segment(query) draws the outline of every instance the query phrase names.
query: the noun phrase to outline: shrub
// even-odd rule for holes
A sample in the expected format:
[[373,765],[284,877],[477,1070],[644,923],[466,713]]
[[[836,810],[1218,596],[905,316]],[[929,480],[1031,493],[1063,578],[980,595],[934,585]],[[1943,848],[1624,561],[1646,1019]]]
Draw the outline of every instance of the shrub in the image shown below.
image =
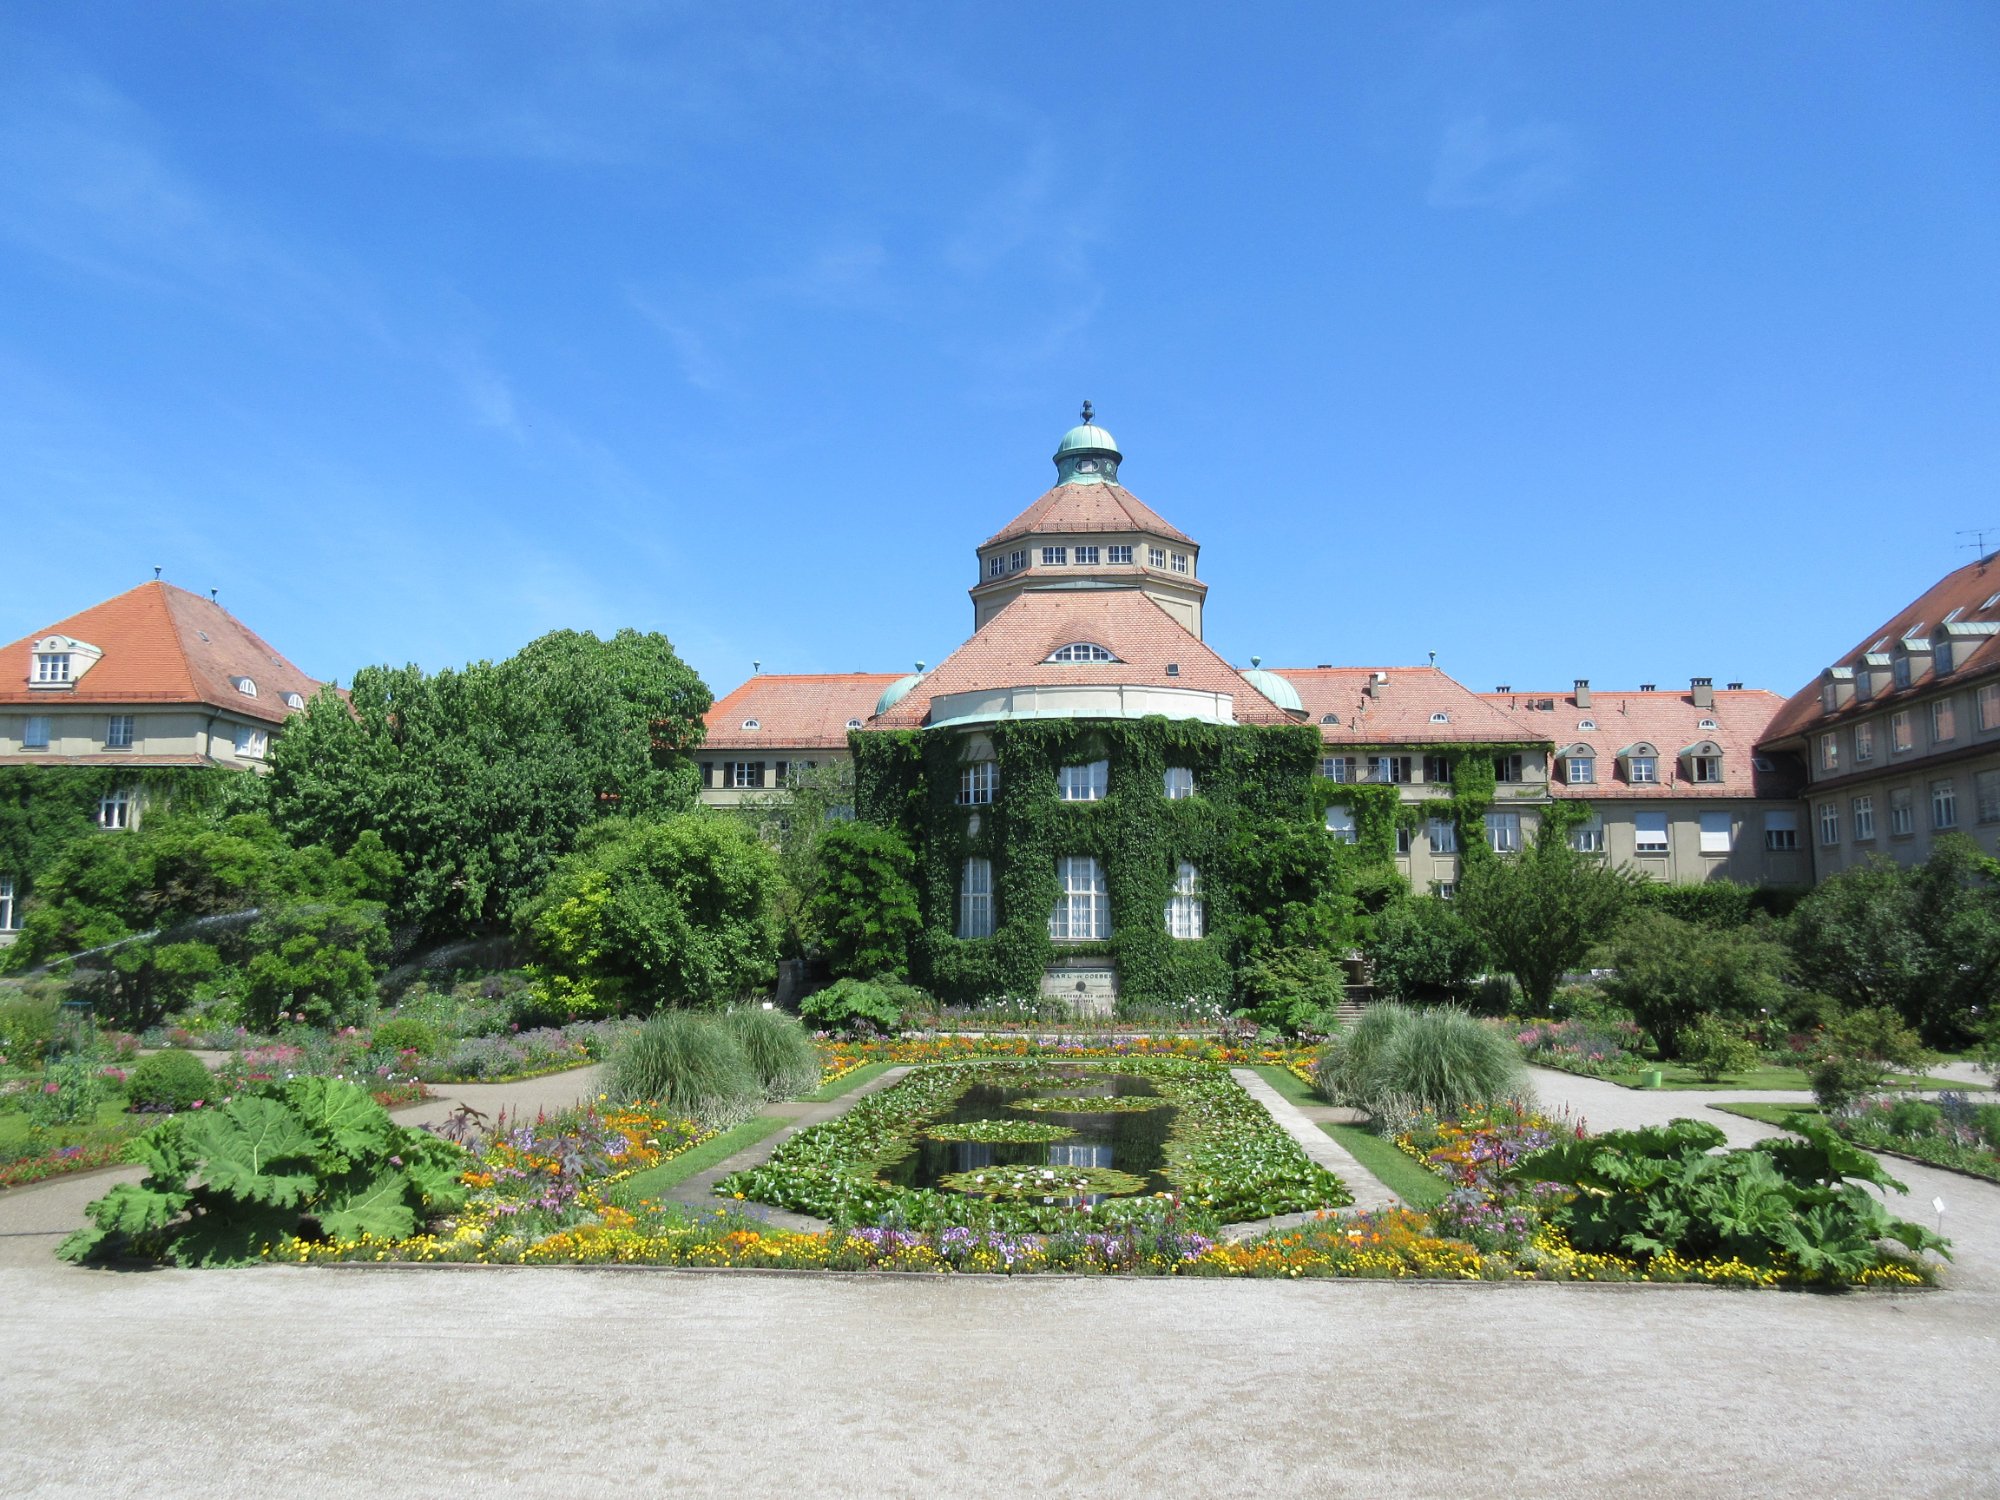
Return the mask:
[[166,1049],[141,1058],[131,1071],[126,1086],[128,1099],[133,1109],[175,1111],[190,1109],[197,1103],[212,1098],[217,1092],[214,1077],[203,1063],[190,1052],[178,1049]]
[[1620,932],[1611,949],[1616,973],[1602,980],[1602,988],[1649,1031],[1664,1057],[1676,1056],[1680,1035],[1707,1014],[1748,1018],[1783,1005],[1785,991],[1781,976],[1785,959],[1784,949],[1763,927],[1711,928],[1685,922],[1654,909],[1638,911]]
[[1931,1061],[1915,1031],[1903,1024],[1896,1012],[1881,1006],[1843,1015],[1822,1032],[1815,1049],[1811,1081],[1816,1100],[1828,1113],[1840,1110],[1856,1099],[1880,1091],[1892,1070],[1921,1070]]
[[1314,1067],[1315,1081],[1323,1096],[1333,1103],[1365,1108],[1380,1100],[1374,1088],[1378,1058],[1413,1020],[1415,1012],[1399,1003],[1381,1002],[1367,1007],[1357,1021],[1323,1050]]
[[805,998],[799,1007],[802,1020],[829,1031],[849,1031],[871,1029],[885,1033],[895,1032],[902,1025],[903,1006],[896,992],[900,987],[874,980],[845,978]]
[[1715,1082],[1729,1074],[1745,1071],[1757,1063],[1758,1049],[1737,1028],[1716,1015],[1704,1015],[1679,1033],[1677,1041],[1679,1054],[1704,1081]]
[[729,1012],[725,1018],[768,1099],[787,1099],[812,1090],[818,1085],[822,1071],[820,1052],[798,1022],[776,1011],[745,1008]]
[[1943,1112],[1936,1104],[1916,1098],[1907,1097],[1898,1100],[1891,1106],[1888,1123],[1891,1130],[1899,1134],[1918,1136],[1929,1135],[1936,1131],[1944,1117]]
[[374,1028],[370,1040],[372,1049],[396,1053],[411,1051],[425,1057],[433,1056],[442,1049],[443,1039],[436,1027],[419,1017],[398,1015],[385,1019]]
[[68,1053],[46,1064],[39,1088],[30,1093],[27,1114],[32,1126],[44,1129],[91,1122],[109,1091],[109,1081],[104,1077],[102,1056],[92,1051]]
[[612,1058],[612,1092],[624,1102],[652,1101],[718,1129],[752,1116],[763,1097],[762,1085],[734,1030],[719,1017],[688,1012],[666,1012],[656,1016],[625,1039]]
[[1336,1030],[1335,1009],[1345,996],[1344,977],[1338,965],[1319,948],[1291,947],[1273,950],[1243,966],[1237,980],[1239,998],[1247,1004],[1235,1013],[1292,1036],[1307,1031],[1324,1034]]
[[1375,985],[1382,994],[1404,1000],[1464,1000],[1485,958],[1478,938],[1451,903],[1431,896],[1415,896],[1390,903],[1375,920],[1373,937],[1363,948],[1372,965]]
[[39,1064],[53,1042],[57,1031],[59,1004],[53,995],[25,995],[0,1004],[0,1055],[16,1066],[31,1067]]
[[840,822],[826,828],[817,842],[818,888],[807,909],[807,922],[832,972],[840,977],[903,973],[907,971],[910,947],[922,925],[914,883],[915,859],[906,840],[896,831],[861,822]]
[[175,1115],[134,1139],[132,1156],[149,1170],[143,1182],[119,1184],[86,1210],[93,1223],[64,1240],[57,1253],[72,1262],[128,1254],[191,1266],[233,1265],[253,1261],[291,1239],[406,1238],[428,1217],[460,1206],[466,1194],[458,1179],[468,1160],[461,1149],[429,1132],[399,1127],[365,1091],[344,1081],[310,1077],[290,1079],[275,1095],[242,1097],[222,1109]]

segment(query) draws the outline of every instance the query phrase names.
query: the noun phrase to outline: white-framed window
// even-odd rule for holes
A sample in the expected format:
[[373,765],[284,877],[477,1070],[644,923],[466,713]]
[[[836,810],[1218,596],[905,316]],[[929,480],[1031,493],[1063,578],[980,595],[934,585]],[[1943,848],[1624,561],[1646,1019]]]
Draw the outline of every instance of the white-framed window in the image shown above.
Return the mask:
[[759,789],[763,787],[765,767],[763,762],[738,762],[725,762],[728,775],[727,785],[736,789]]
[[1493,852],[1502,854],[1518,852],[1520,845],[1520,818],[1517,812],[1490,812],[1485,814],[1485,824],[1488,843]]
[[1455,823],[1451,819],[1434,818],[1427,820],[1426,830],[1428,843],[1433,854],[1438,855],[1455,854],[1457,850],[1457,832]]
[[1357,780],[1356,769],[1356,758],[1349,756],[1331,756],[1321,758],[1321,777],[1340,783],[1349,783]]
[[1696,756],[1691,758],[1692,780],[1697,783],[1719,783],[1723,780],[1722,757],[1717,756]]
[[1914,831],[1914,798],[1911,788],[1895,788],[1889,792],[1889,832],[1892,837],[1910,836]]
[[1195,790],[1194,776],[1191,769],[1182,767],[1168,767],[1163,774],[1163,795],[1169,800],[1184,800],[1193,797]]
[[741,729],[745,731],[749,731],[753,732],[761,730],[761,721],[755,718],[747,718],[741,722]]
[[1634,816],[1635,852],[1639,854],[1666,854],[1669,847],[1668,838],[1667,815],[1663,812],[1639,811]]
[[1358,837],[1354,814],[1350,808],[1338,805],[1330,805],[1325,809],[1324,822],[1327,833],[1338,843],[1354,844]]
[[1895,753],[1908,752],[1913,746],[1913,731],[1908,710],[1892,713],[1889,720],[1891,752]]
[[1797,813],[1787,810],[1771,810],[1764,814],[1765,848],[1771,851],[1789,851],[1798,849]]
[[1874,753],[1873,721],[1862,721],[1853,726],[1854,758],[1857,763],[1864,763],[1872,760]]
[[1006,571],[1006,562],[1004,556],[996,554],[988,559],[988,576],[997,578],[1004,575]]
[[2000,729],[2000,684],[1988,684],[1979,688],[1977,696],[1978,725],[1981,730]]
[[846,720],[845,728],[849,730],[858,730],[863,728],[863,721],[857,717]]
[[234,727],[234,749],[238,757],[252,759],[264,759],[268,748],[268,731],[250,726],[239,725]]
[[2000,769],[1976,772],[1974,778],[1978,823],[1985,824],[2000,822]]
[[1570,844],[1574,850],[1584,853],[1602,853],[1604,849],[1604,828],[1602,816],[1594,813],[1587,821],[1573,826],[1570,832]]
[[1395,853],[1400,856],[1407,856],[1411,852],[1413,836],[1412,829],[1399,823],[1395,830]]
[[1085,941],[1106,939],[1110,934],[1108,895],[1100,865],[1096,858],[1085,856],[1066,856],[1058,859],[1059,894],[1050,918],[1049,929],[1051,939]]
[[957,937],[964,939],[989,938],[994,930],[994,916],[991,861],[985,858],[972,857],[965,860],[962,872]]
[[1108,563],[1112,565],[1131,565],[1133,561],[1133,548],[1129,545],[1111,545],[1106,548]]
[[1699,814],[1699,852],[1706,854],[1726,854],[1732,849],[1732,817],[1728,811],[1706,811]]
[[1098,760],[1086,764],[1060,767],[1058,775],[1058,794],[1060,800],[1073,802],[1102,800],[1108,792],[1108,760]]
[[1492,761],[1496,781],[1504,783],[1517,783],[1523,781],[1523,771],[1524,757],[1518,753],[1495,755]]
[[34,683],[39,684],[56,684],[67,683],[72,680],[72,658],[70,652],[36,653]]
[[1456,883],[1451,881],[1434,881],[1431,886],[1437,899],[1449,901],[1455,897]]
[[1931,808],[1931,825],[1934,831],[1950,830],[1957,827],[1956,792],[1955,780],[1947,778],[1930,782],[1929,788]]
[[1853,836],[1856,841],[1872,841],[1875,837],[1873,798],[1869,794],[1852,798],[1850,806],[1853,829]]
[[1932,732],[1931,737],[1934,744],[1949,742],[1956,738],[1955,709],[1953,700],[1948,696],[1934,701],[1930,706]]
[[1164,569],[1167,565],[1167,554],[1163,548],[1149,546],[1147,553],[1148,565],[1156,569]]
[[1172,571],[1182,574],[1187,574],[1190,570],[1190,560],[1188,555],[1177,552],[1171,555]]
[[108,720],[105,741],[107,749],[130,749],[133,743],[135,724],[135,717],[131,715],[111,715]]
[[1379,756],[1371,758],[1370,778],[1373,782],[1388,784],[1407,784],[1410,780],[1412,758],[1408,756]]
[[1074,559],[1077,565],[1093,566],[1098,564],[1100,560],[1100,548],[1095,545],[1080,545],[1074,548]]
[[1436,784],[1450,784],[1452,777],[1452,764],[1450,756],[1438,754],[1424,756],[1423,767],[1423,774],[1425,782]]
[[1634,755],[1629,758],[1629,781],[1633,784],[1653,784],[1657,782],[1657,757],[1650,755]]
[[1838,736],[1831,732],[1825,732],[1818,737],[1819,769],[1825,773],[1833,773],[1838,771],[1840,763]]
[[1591,756],[1574,755],[1566,758],[1566,780],[1568,784],[1575,785],[1593,784],[1595,780],[1595,758]]
[[959,805],[978,805],[989,804],[993,801],[997,783],[997,763],[986,761],[962,766],[957,801]]
[[1008,572],[1016,572],[1022,570],[1027,566],[1027,553],[1025,549],[1018,549],[1011,552],[1008,557]]
[[1057,648],[1046,660],[1050,662],[1065,663],[1087,662],[1094,663],[1114,662],[1118,659],[1108,648],[1093,642],[1072,642]]
[[1044,566],[1066,565],[1068,560],[1067,547],[1042,547],[1041,552],[1041,561]]
[[295,691],[285,692],[282,701],[289,710],[303,710],[306,706],[303,695]]
[[1825,847],[1834,847],[1840,843],[1840,819],[1837,802],[1828,801],[1818,805],[1819,843]]
[[26,718],[22,739],[23,749],[47,749],[50,743],[50,717],[43,715],[31,715]]
[[97,815],[98,826],[108,830],[122,830],[131,826],[133,795],[129,789],[117,788],[106,793],[101,797]]
[[1434,725],[1444,725],[1450,722],[1449,712],[1439,711],[1431,713],[1429,722]]
[[11,931],[17,929],[15,894],[15,885],[12,877],[0,877],[0,931]]
[[1906,688],[1911,685],[1912,675],[1910,659],[1904,655],[1899,655],[1894,658],[1892,665],[1893,679],[1897,688]]
[[1179,861],[1172,891],[1166,906],[1165,917],[1167,931],[1174,939],[1189,940],[1199,939],[1205,936],[1205,914],[1197,868],[1191,862]]
[[233,685],[239,693],[247,697],[255,698],[258,694],[257,685],[253,679],[247,676],[236,676],[231,679]]

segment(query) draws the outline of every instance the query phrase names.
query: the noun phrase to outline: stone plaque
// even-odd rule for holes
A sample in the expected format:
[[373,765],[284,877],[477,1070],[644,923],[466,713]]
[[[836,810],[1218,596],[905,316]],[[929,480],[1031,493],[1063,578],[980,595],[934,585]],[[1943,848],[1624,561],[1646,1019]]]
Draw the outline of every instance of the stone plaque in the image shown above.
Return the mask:
[[1118,986],[1115,965],[1108,959],[1075,959],[1056,962],[1045,971],[1041,987],[1042,995],[1066,1000],[1078,1016],[1110,1018],[1115,1012]]

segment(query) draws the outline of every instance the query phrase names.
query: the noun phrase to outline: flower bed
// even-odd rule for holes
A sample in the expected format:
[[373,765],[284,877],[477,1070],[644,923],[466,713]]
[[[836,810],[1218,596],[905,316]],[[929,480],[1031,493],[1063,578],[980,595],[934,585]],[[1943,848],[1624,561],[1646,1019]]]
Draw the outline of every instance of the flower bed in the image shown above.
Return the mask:
[[855,1042],[819,1038],[820,1047],[845,1071],[870,1062],[910,1065],[938,1062],[1021,1059],[1096,1060],[1131,1058],[1167,1058],[1239,1066],[1247,1065],[1308,1066],[1317,1049],[1287,1045],[1245,1046],[1201,1036],[1143,1036],[1045,1032],[1037,1034],[994,1036],[928,1035]]
[[2000,1182],[2000,1103],[1975,1104],[1961,1091],[1944,1091],[1927,1101],[1903,1097],[1874,1097],[1861,1099],[1830,1117],[1833,1127],[1846,1139],[1864,1147],[1895,1152],[1929,1164]]
[[1539,1021],[1526,1024],[1513,1034],[1529,1063],[1584,1076],[1603,1078],[1632,1072],[1648,1065],[1639,1050],[1643,1032],[1634,1022],[1599,1022],[1574,1019],[1563,1021]]
[[[929,1229],[960,1221],[966,1207],[946,1193],[892,1186],[879,1176],[880,1168],[907,1155],[924,1132],[975,1082],[1030,1083],[1046,1079],[1030,1062],[921,1068],[893,1088],[868,1096],[839,1118],[793,1137],[763,1166],[725,1178],[718,1189],[736,1196],[846,1223],[878,1223],[888,1216],[901,1225]],[[1222,1221],[1341,1206],[1353,1200],[1337,1179],[1312,1162],[1223,1069],[1171,1058],[1126,1056],[1114,1071],[1146,1079],[1176,1111],[1168,1133],[1163,1173],[1191,1210]],[[1080,1211],[1051,1192],[1041,1203],[1018,1201],[995,1205],[990,1229],[1058,1231],[1074,1222]],[[1147,1200],[1113,1198],[1095,1209],[1099,1219],[1118,1220]]]

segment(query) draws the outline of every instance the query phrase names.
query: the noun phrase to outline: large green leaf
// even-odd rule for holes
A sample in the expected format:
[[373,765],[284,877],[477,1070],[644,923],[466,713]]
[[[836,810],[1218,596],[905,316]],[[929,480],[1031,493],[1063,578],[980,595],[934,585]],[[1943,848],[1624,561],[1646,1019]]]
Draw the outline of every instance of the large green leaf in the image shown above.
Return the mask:
[[204,1159],[200,1172],[205,1183],[217,1192],[278,1207],[296,1207],[312,1193],[315,1183],[309,1164],[316,1142],[297,1116],[280,1101],[262,1097],[240,1099],[215,1115],[204,1117],[197,1132],[190,1130],[190,1143],[198,1147]]
[[286,1099],[309,1127],[340,1154],[353,1159],[364,1159],[382,1150],[393,1127],[386,1110],[362,1089],[342,1080],[314,1077],[292,1079],[285,1087]]
[[233,1202],[226,1207],[196,1215],[175,1237],[169,1254],[183,1266],[216,1267],[253,1263],[289,1238],[299,1228],[300,1216],[296,1210],[261,1204]]
[[407,1200],[410,1180],[400,1171],[391,1168],[330,1192],[316,1212],[322,1228],[337,1239],[352,1240],[365,1234],[381,1238],[403,1238],[414,1232],[416,1217]]

